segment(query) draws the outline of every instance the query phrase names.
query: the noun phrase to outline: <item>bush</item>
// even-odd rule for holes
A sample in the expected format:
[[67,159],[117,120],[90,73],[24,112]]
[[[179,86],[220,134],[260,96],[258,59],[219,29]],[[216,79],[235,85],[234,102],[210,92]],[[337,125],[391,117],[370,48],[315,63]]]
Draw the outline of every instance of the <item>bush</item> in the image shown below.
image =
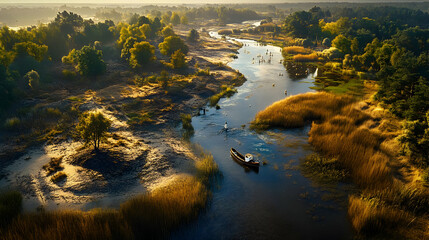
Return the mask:
[[67,174],[64,172],[58,172],[51,177],[51,181],[55,183],[58,183],[62,181],[67,178]]
[[218,33],[220,35],[230,35],[234,32],[230,29],[222,29],[224,30],[219,30]]
[[14,117],[6,119],[5,124],[4,122],[4,127],[11,130],[14,129],[18,128],[20,126],[21,122],[21,120],[17,117]]

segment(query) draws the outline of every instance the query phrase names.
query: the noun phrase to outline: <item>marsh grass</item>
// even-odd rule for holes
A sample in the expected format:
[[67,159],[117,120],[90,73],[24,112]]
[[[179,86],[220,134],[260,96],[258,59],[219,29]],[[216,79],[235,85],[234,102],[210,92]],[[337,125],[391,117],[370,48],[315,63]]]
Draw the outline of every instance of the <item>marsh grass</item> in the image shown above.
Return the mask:
[[319,56],[315,53],[310,53],[312,54],[298,54],[294,56],[293,57],[293,61],[298,62],[315,62],[319,60]]
[[256,129],[280,128],[293,128],[302,127],[312,121],[324,120],[333,115],[340,113],[343,107],[353,102],[352,98],[344,96],[336,96],[332,94],[321,92],[316,93],[311,93],[295,95],[276,102],[271,105],[264,110],[257,113],[255,119],[251,124],[251,128]]
[[221,92],[218,93],[209,98],[209,102],[210,106],[217,106],[215,105],[219,102],[220,98],[225,97],[231,97],[234,93],[238,92],[237,91],[233,86],[223,85],[221,87]]
[[332,182],[345,181],[349,175],[347,171],[343,169],[341,165],[336,158],[329,158],[323,157],[317,154],[311,154],[306,157],[300,164],[300,168],[302,171],[304,176],[310,178],[315,181],[321,183],[328,183]]
[[293,54],[291,55],[300,54],[304,55],[308,54],[311,54],[313,51],[311,49],[305,48],[301,46],[291,46],[287,47],[284,47],[282,51],[283,54]]
[[15,217],[21,212],[22,206],[22,197],[20,193],[15,191],[8,191],[0,193],[0,227],[8,224]]

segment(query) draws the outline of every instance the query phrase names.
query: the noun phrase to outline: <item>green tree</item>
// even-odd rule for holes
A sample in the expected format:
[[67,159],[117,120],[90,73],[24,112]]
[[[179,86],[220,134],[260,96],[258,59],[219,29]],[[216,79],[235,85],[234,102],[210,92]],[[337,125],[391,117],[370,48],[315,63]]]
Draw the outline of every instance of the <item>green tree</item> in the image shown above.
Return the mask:
[[357,38],[354,38],[351,42],[351,51],[354,55],[359,54],[360,49],[359,48],[359,42]]
[[189,33],[187,39],[188,37],[188,41],[193,42],[197,42],[199,38],[198,30],[197,32],[195,29],[191,29]]
[[77,129],[81,137],[85,142],[90,144],[94,146],[94,150],[98,150],[100,145],[101,140],[104,138],[106,133],[110,127],[111,123],[109,119],[105,118],[101,112],[85,112],[81,117],[78,124]]
[[346,37],[340,34],[332,41],[332,46],[338,49],[345,54],[351,53],[351,41]]
[[130,51],[134,46],[135,43],[138,42],[137,38],[131,37],[129,37],[125,42],[123,45],[121,52],[121,58],[122,58],[128,61],[130,56]]
[[174,31],[170,26],[167,26],[163,28],[161,32],[161,34],[162,34],[164,38],[166,38],[170,36],[174,36],[176,35]]
[[30,71],[23,77],[28,81],[28,85],[33,89],[37,89],[39,85],[39,83],[40,77],[37,71],[33,70]]
[[162,88],[165,89],[168,87],[170,81],[170,77],[168,72],[164,70],[162,71],[161,72],[159,77],[157,77],[158,84],[159,83],[160,83]]
[[183,15],[180,20],[180,23],[184,25],[188,25],[188,21],[189,23],[187,16],[185,15]]
[[129,63],[131,67],[136,68],[141,67],[146,64],[150,62],[155,60],[155,47],[151,45],[147,42],[141,42],[133,44],[135,45],[130,50],[130,54]]
[[174,12],[171,17],[170,20],[171,23],[175,26],[179,24],[180,24],[180,20],[181,20],[179,15],[175,12]]
[[176,51],[171,55],[171,63],[174,69],[178,69],[186,67],[186,63],[185,54],[182,53],[180,49]]
[[170,56],[176,51],[180,49],[182,53],[186,55],[188,52],[188,47],[180,37],[176,36],[170,36],[166,38],[165,38],[163,42],[158,45],[160,51],[163,55]]
[[93,47],[89,46],[84,46],[81,50],[77,50],[73,49],[68,56],[63,57],[62,61],[67,64],[71,64],[75,65],[76,69],[81,75],[86,76],[96,76],[104,73],[106,69],[106,65],[102,57],[102,51],[98,50]]

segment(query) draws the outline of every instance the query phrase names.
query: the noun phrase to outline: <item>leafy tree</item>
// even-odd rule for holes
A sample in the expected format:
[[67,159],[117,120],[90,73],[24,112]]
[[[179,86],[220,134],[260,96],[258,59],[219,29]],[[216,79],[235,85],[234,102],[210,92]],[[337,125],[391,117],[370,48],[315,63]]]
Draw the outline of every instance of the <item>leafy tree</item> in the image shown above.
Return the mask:
[[79,122],[77,126],[77,130],[84,141],[94,146],[94,150],[98,150],[100,145],[101,140],[104,138],[107,131],[110,128],[111,124],[110,120],[104,117],[104,115],[100,112],[85,112],[80,118]]
[[63,63],[75,65],[76,69],[81,75],[88,76],[96,76],[104,73],[106,69],[106,65],[102,57],[102,51],[98,50],[93,47],[89,46],[84,46],[81,50],[77,50],[73,49],[69,54],[69,55],[62,58]]
[[171,55],[171,63],[174,69],[178,69],[186,67],[186,63],[185,54],[182,53],[180,49],[176,51]]
[[130,51],[134,46],[135,43],[138,42],[137,38],[131,37],[129,37],[125,42],[121,51],[121,58],[122,58],[128,61],[130,56]]
[[161,53],[164,55],[170,56],[176,51],[180,49],[183,54],[187,54],[188,52],[188,47],[180,37],[176,36],[170,36],[166,38],[165,38],[163,42],[158,45],[159,48]]
[[351,42],[351,47],[350,45],[351,51],[354,54],[359,54],[360,49],[359,48],[359,43],[357,38],[354,38]]
[[170,81],[170,77],[168,72],[164,70],[162,71],[161,72],[159,77],[157,77],[157,81],[160,83],[162,88],[165,89],[168,87]]
[[345,54],[350,53],[351,53],[351,41],[346,37],[340,34],[332,41],[332,46],[338,49]]
[[13,48],[17,55],[17,57],[21,57],[27,55],[32,57],[36,60],[40,62],[47,57],[48,47],[45,45],[39,45],[35,43],[31,42],[22,42],[20,43],[16,43]]
[[130,54],[129,63],[131,67],[136,68],[141,67],[146,64],[156,59],[154,53],[155,55],[155,47],[151,45],[147,42],[139,42],[134,44],[133,48],[130,49]]
[[167,27],[164,27],[162,31],[161,32],[161,33],[164,37],[165,38],[172,36],[175,36],[176,35],[174,31],[170,26],[165,26]]
[[197,42],[199,38],[198,30],[197,32],[195,29],[191,29],[188,35],[188,41],[193,42]]
[[175,12],[171,15],[170,22],[175,26],[177,25],[180,24],[180,20],[181,20],[179,15]]
[[184,25],[188,25],[188,21],[189,23],[187,16],[185,15],[183,15],[180,20],[180,23]]
[[39,85],[39,83],[40,77],[37,71],[33,70],[30,71],[23,77],[28,81],[28,85],[33,89],[37,89]]

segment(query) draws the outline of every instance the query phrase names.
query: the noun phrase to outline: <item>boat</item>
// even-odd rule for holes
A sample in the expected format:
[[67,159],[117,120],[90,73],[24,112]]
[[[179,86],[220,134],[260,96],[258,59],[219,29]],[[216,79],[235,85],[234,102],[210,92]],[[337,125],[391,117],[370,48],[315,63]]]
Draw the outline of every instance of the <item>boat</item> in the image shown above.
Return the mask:
[[247,154],[244,156],[238,152],[238,151],[233,148],[231,148],[230,151],[231,157],[238,162],[243,165],[251,167],[259,168],[260,163],[259,162],[254,160],[252,155],[251,154]]

